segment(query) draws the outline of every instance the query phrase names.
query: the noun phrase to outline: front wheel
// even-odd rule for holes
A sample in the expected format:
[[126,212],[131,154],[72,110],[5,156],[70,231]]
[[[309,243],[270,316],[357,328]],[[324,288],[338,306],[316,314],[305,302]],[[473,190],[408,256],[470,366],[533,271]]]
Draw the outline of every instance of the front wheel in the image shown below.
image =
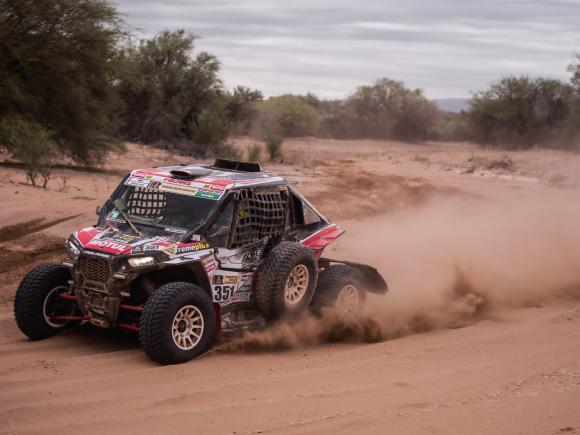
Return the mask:
[[62,298],[61,295],[70,293],[68,282],[71,278],[70,270],[66,266],[55,264],[43,264],[30,271],[24,278],[17,289],[14,301],[14,316],[19,329],[32,340],[40,340],[53,336],[71,324],[70,317],[74,315],[78,308],[75,301]]
[[161,364],[176,364],[185,362],[205,352],[211,347],[216,325],[216,317],[211,298],[204,290],[194,284],[183,282],[173,282],[162,286],[157,289],[145,305],[140,321],[139,336],[141,346],[149,358]]
[[320,273],[317,287],[312,301],[311,308],[315,313],[320,314],[323,308],[332,308],[336,310],[339,316],[347,317],[356,316],[362,312],[366,298],[366,292],[363,286],[357,270],[351,266],[341,264],[328,267]]

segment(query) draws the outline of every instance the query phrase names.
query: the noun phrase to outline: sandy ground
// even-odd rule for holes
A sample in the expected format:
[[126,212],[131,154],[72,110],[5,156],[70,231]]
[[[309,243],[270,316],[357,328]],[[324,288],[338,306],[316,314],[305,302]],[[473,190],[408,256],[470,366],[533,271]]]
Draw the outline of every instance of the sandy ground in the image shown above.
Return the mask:
[[[56,169],[47,190],[25,186],[22,170],[5,165],[0,167],[0,372],[0,433],[328,433],[543,434],[580,433],[580,204],[580,156],[542,150],[523,153],[480,150],[466,143],[410,145],[393,142],[299,139],[286,143],[287,164],[265,166],[282,173],[330,217],[349,231],[329,252],[333,257],[360,260],[378,267],[392,288],[385,298],[370,297],[366,316],[354,323],[344,324],[329,313],[321,320],[310,319],[229,340],[202,358],[180,366],[162,367],[152,364],[139,349],[134,335],[84,327],[42,342],[30,342],[21,335],[14,324],[10,304],[20,278],[37,263],[57,260],[63,255],[62,240],[75,228],[94,223],[94,210],[130,168],[188,160],[130,143],[127,154],[112,156],[103,168],[90,172],[77,168]],[[238,137],[236,144],[244,149],[252,140]]]

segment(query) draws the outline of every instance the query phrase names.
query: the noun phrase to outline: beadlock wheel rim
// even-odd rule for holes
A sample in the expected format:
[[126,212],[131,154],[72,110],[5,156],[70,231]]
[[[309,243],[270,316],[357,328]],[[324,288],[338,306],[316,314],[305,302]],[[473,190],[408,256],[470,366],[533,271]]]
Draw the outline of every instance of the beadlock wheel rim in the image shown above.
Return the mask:
[[299,303],[303,298],[308,287],[309,277],[309,273],[308,268],[304,265],[300,264],[292,269],[286,282],[285,291],[285,296],[286,304],[291,306]]
[[201,311],[195,305],[186,305],[177,312],[172,323],[172,335],[175,345],[182,350],[191,350],[199,343],[202,337],[204,329],[204,320]]
[[[62,328],[71,321],[69,320],[54,320],[52,316],[59,315],[64,315],[61,313],[55,313],[53,309],[53,305],[59,302],[60,297],[59,294],[67,292],[68,288],[65,286],[57,286],[49,291],[46,296],[43,302],[43,315],[44,319],[48,325],[54,328]],[[72,315],[74,312],[74,308],[69,312],[63,313],[66,315]]]
[[355,315],[358,311],[360,306],[360,298],[358,290],[354,285],[349,284],[343,287],[339,292],[336,304],[336,308],[339,314],[349,316]]

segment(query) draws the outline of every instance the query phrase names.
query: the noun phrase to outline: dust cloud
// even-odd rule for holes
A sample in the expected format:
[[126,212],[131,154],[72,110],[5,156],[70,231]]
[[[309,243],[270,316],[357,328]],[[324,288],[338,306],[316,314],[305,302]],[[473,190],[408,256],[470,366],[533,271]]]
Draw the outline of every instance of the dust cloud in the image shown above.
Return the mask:
[[292,323],[279,323],[259,332],[250,332],[224,343],[217,351],[228,352],[247,352],[285,350],[338,342],[377,342],[435,329],[463,327],[483,318],[491,318],[510,309],[537,304],[554,297],[577,297],[580,293],[580,205],[565,197],[527,197],[523,195],[510,195],[502,201],[459,197],[428,202],[422,206],[405,212],[346,223],[348,233],[332,257],[364,262],[377,267],[389,283],[390,291],[386,296],[369,295],[365,312],[355,320],[340,319],[331,309],[320,317],[306,316]]

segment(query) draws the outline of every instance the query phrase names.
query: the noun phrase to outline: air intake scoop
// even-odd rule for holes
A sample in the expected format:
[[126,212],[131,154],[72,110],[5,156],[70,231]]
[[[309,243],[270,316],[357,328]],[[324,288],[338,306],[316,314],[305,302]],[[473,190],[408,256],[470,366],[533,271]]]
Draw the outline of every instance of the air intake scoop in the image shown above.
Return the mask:
[[170,175],[174,178],[187,180],[205,176],[211,174],[211,170],[204,168],[182,168],[178,169],[170,170]]
[[228,170],[232,171],[249,172],[261,172],[261,167],[259,163],[247,162],[231,160],[217,158],[212,168]]

